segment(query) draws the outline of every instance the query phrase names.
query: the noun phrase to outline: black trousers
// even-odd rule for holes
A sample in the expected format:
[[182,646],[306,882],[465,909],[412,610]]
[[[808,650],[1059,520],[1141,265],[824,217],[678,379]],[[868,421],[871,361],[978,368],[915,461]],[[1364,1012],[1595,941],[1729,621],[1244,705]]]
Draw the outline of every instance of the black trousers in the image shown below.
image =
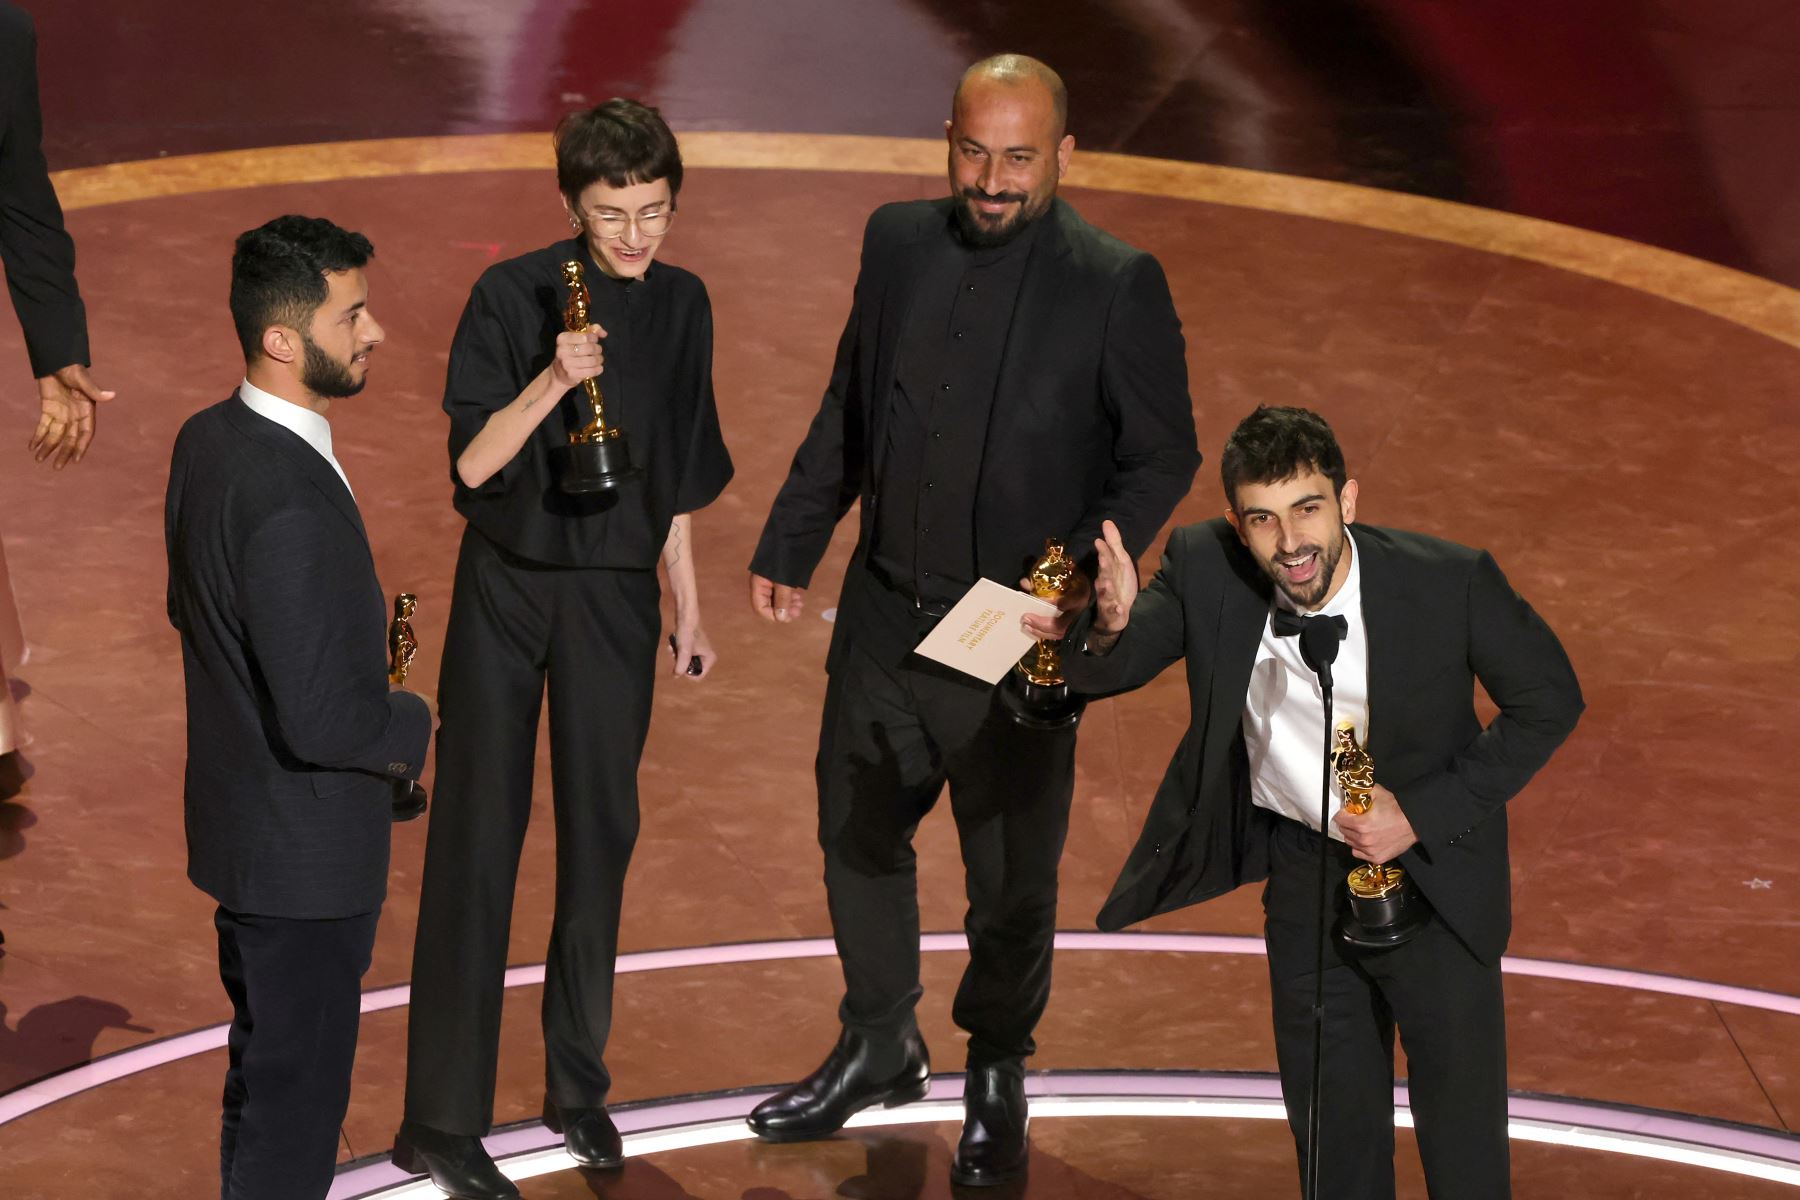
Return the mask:
[[[1413,940],[1387,951],[1361,951],[1327,933],[1320,1165],[1321,1195],[1339,1200],[1378,1200],[1394,1196],[1393,1053],[1396,1026],[1405,1052],[1412,1113],[1428,1191],[1433,1200],[1503,1200],[1510,1195],[1504,1019],[1500,965],[1479,961],[1436,917]],[[1318,854],[1320,835],[1293,820],[1279,820],[1271,835],[1271,873],[1265,891],[1266,934],[1277,1049],[1283,1094],[1305,1177],[1306,1124],[1311,1082]],[[1343,879],[1357,862],[1343,844],[1333,842],[1327,919],[1333,921],[1347,904]]]
[[323,1200],[331,1185],[349,1093],[360,1018],[360,981],[369,966],[379,913],[373,912],[341,919],[301,920],[236,913],[220,906],[215,915],[221,981],[233,1006],[221,1130],[221,1197],[225,1200]]
[[970,959],[954,1001],[953,1018],[969,1034],[968,1061],[973,1066],[1021,1060],[1036,1050],[1031,1035],[1049,997],[1059,864],[1072,798],[1075,730],[1037,731],[1015,725],[995,703],[995,688],[909,653],[935,622],[853,564],[841,602],[816,767],[829,910],[847,987],[839,1014],[844,1026],[869,1037],[896,1061],[920,994],[919,915],[913,834],[948,782],[965,872]]
[[640,824],[635,776],[648,729],[660,623],[659,586],[655,572],[552,568],[516,558],[468,528],[461,545],[440,681],[440,732],[412,979],[406,1097],[406,1119],[448,1133],[483,1135],[491,1128],[502,1001],[515,883],[530,810],[537,729],[547,681],[556,839],[556,894],[542,1005],[549,1098],[562,1107],[597,1107],[605,1103],[611,1081],[602,1058],[609,1033],[623,883]]

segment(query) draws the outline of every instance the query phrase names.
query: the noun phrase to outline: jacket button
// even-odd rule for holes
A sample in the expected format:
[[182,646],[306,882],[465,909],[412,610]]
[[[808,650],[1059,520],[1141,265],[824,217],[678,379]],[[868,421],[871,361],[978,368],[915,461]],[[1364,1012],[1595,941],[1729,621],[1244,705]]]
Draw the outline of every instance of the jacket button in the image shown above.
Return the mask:
[[1197,809],[1197,801],[1189,805],[1186,810],[1186,815],[1192,817],[1195,813]]

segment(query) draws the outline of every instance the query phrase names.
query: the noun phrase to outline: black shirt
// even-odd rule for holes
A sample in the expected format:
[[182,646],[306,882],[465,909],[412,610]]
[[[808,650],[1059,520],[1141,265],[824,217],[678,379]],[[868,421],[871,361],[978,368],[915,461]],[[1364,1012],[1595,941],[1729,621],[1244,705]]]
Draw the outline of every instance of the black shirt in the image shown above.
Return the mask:
[[[722,439],[712,387],[712,322],[709,298],[698,276],[659,261],[638,281],[615,280],[598,270],[584,245],[569,239],[489,268],[475,284],[451,346],[444,404],[451,421],[449,449],[456,507],[477,530],[510,552],[535,562],[572,567],[654,569],[674,516],[704,507],[718,496],[734,472]],[[607,493],[574,497],[559,491],[552,452],[591,419],[585,393],[579,386],[564,395],[514,458],[476,489],[457,479],[454,463],[494,412],[508,405],[553,359],[568,297],[559,266],[572,258],[582,262],[590,296],[590,320],[604,328],[605,368],[600,378],[608,424],[620,428],[641,476]]]
[[926,602],[956,602],[977,577],[974,525],[977,487],[1000,365],[1036,226],[1001,247],[976,249],[965,245],[951,223],[945,222],[942,244],[929,248],[930,258],[917,282],[898,348],[896,374],[870,554],[874,567],[892,585]]

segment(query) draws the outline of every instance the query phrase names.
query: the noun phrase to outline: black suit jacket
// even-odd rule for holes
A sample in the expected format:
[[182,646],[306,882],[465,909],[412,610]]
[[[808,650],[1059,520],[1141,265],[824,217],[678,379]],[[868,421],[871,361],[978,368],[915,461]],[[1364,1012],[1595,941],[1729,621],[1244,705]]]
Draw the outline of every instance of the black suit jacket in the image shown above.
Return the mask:
[[165,512],[169,616],[181,636],[187,692],[188,742],[185,794],[190,880],[230,910],[291,918],[332,918],[373,911],[385,898],[393,777],[418,778],[428,746],[431,718],[421,697],[388,691],[386,646],[387,608],[355,501],[328,462],[297,434],[253,412],[236,395],[189,418],[175,443]]
[[[978,484],[975,529],[976,566],[982,575],[1008,584],[1022,576],[1042,553],[1046,537],[1062,537],[1076,558],[1089,560],[1104,517],[1116,521],[1127,546],[1141,553],[1185,493],[1199,463],[1181,330],[1162,270],[1154,258],[1090,226],[1063,200],[1044,214],[1020,287],[997,381]],[[854,501],[861,500],[861,557],[870,541],[900,345],[907,314],[932,255],[946,251],[951,199],[883,205],[868,221],[851,313],[840,340],[830,384],[768,519],[750,569],[781,584],[805,586],[829,544],[833,529]]]
[[[1377,781],[1394,793],[1420,841],[1400,859],[1449,927],[1485,962],[1499,958],[1510,934],[1510,884],[1505,806],[1571,732],[1584,705],[1573,670],[1556,636],[1509,584],[1490,554],[1418,534],[1358,524],[1353,528],[1362,569],[1363,613],[1369,649],[1369,746]],[[1221,894],[1267,874],[1267,824],[1279,818],[1251,804],[1241,720],[1250,679],[1271,600],[1271,585],[1224,518],[1178,529],[1170,539],[1161,568],[1138,597],[1125,631],[1109,656],[1068,653],[1064,671],[1076,690],[1113,693],[1141,685],[1184,657],[1192,708],[1191,725],[1152,804],[1143,832],[1097,922],[1108,930]],[[1484,729],[1473,706],[1477,679],[1500,710]]]
[[74,277],[75,254],[41,149],[42,125],[37,89],[35,32],[30,17],[15,6],[0,0],[0,253],[12,302],[22,327],[34,377],[43,377],[74,363],[89,364],[85,312]]

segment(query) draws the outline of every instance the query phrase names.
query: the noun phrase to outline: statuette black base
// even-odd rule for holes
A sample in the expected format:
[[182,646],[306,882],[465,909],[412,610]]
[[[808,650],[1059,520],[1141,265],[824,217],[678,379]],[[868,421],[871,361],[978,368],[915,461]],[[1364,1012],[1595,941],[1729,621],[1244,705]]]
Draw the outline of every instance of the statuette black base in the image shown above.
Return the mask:
[[1072,694],[1066,682],[1045,685],[1032,682],[1015,667],[1000,684],[1000,702],[1015,723],[1033,729],[1052,730],[1070,727],[1078,722],[1086,706],[1085,698]]
[[427,790],[417,782],[403,779],[397,779],[393,781],[392,821],[396,823],[411,821],[424,814],[428,806]]
[[1429,922],[1433,910],[1410,878],[1384,897],[1364,897],[1351,893],[1350,908],[1340,919],[1336,927],[1337,936],[1347,944],[1363,949],[1389,949],[1409,941]]
[[565,493],[578,495],[609,491],[638,477],[642,472],[632,465],[628,445],[622,435],[589,442],[571,443],[556,450],[559,489]]

